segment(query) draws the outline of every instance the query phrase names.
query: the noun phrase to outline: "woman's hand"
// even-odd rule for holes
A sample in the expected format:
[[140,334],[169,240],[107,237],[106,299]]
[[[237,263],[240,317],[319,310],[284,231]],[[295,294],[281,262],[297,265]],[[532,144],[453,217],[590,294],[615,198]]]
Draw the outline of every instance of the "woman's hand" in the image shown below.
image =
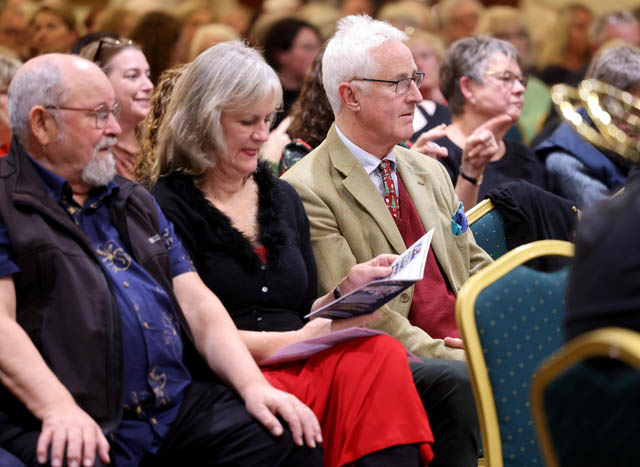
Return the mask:
[[446,136],[446,124],[441,124],[421,134],[411,148],[411,149],[419,152],[437,160],[437,159],[448,156],[448,150],[432,142],[435,140]]
[[495,134],[499,132],[506,126],[511,125],[512,121],[510,116],[506,114],[502,114],[489,120],[475,130],[466,140],[465,146],[463,150],[461,165],[462,172],[469,177],[478,178],[482,175],[486,165],[493,157],[497,155],[500,149],[499,141],[496,140]]
[[351,327],[355,327],[362,326],[368,323],[379,319],[381,315],[377,312],[367,314],[345,319],[339,319],[315,318],[310,321],[302,328],[297,331],[299,339],[297,341],[307,340],[312,338],[329,334],[333,332]]
[[288,116],[272,131],[271,131],[267,140],[263,145],[261,149],[261,154],[262,158],[266,159],[276,164],[278,164],[282,156],[284,148],[291,140],[287,133],[288,128],[292,122],[292,117]]
[[342,280],[338,286],[339,292],[343,295],[348,293],[374,280],[388,276],[391,272],[391,265],[399,255],[389,254],[382,254],[364,263],[357,264],[351,268],[347,276]]

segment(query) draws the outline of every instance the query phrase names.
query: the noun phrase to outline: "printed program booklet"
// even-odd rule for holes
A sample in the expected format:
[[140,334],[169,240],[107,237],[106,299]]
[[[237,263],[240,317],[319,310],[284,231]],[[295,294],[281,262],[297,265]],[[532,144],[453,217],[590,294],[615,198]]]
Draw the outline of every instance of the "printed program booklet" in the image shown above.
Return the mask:
[[392,270],[390,276],[372,281],[305,316],[311,319],[319,317],[334,319],[343,319],[374,312],[414,283],[423,278],[424,270],[434,229],[432,228],[395,260],[391,266]]

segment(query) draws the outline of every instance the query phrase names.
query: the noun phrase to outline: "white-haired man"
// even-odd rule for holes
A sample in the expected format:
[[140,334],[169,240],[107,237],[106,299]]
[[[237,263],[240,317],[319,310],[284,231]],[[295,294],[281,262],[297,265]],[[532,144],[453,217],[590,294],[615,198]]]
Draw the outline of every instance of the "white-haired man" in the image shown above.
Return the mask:
[[[424,363],[412,366],[415,381],[426,408],[435,438],[435,465],[465,466],[476,464],[475,412],[465,362],[462,344],[455,323],[454,309],[456,293],[469,275],[491,262],[489,256],[476,245],[444,167],[429,157],[395,146],[411,136],[414,108],[422,99],[419,90],[421,79],[409,49],[403,43],[407,35],[388,25],[365,16],[349,16],[340,21],[335,35],[328,44],[323,57],[323,83],[336,119],[324,142],[282,176],[299,192],[310,220],[313,250],[318,264],[319,289],[325,294],[352,265],[382,253],[400,253],[433,226],[435,230],[424,279],[382,308],[382,318],[372,324],[399,339],[407,349],[425,358]],[[475,150],[482,153],[487,149],[481,141]],[[489,136],[486,145],[496,144]]]
[[[312,412],[297,399],[270,386],[257,367],[223,306],[193,271],[185,251],[151,196],[141,186],[115,176],[114,161],[110,151],[120,130],[114,92],[107,78],[96,65],[72,55],[43,55],[26,63],[17,73],[9,90],[9,112],[13,139],[9,155],[0,161],[0,398],[0,445],[31,465],[48,462],[52,465],[87,466],[113,461],[117,465],[300,465],[321,464],[320,427]],[[290,427],[284,426],[275,416],[282,416]]]

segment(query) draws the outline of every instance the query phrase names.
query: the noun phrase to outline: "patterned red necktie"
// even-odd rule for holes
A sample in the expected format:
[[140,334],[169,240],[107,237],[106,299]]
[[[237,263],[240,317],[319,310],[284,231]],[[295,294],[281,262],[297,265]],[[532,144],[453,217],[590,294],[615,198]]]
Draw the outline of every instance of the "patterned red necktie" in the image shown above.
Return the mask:
[[378,167],[382,174],[384,190],[384,197],[385,203],[393,217],[398,218],[399,216],[399,206],[397,194],[394,181],[393,181],[391,169],[391,162],[388,160],[383,160]]

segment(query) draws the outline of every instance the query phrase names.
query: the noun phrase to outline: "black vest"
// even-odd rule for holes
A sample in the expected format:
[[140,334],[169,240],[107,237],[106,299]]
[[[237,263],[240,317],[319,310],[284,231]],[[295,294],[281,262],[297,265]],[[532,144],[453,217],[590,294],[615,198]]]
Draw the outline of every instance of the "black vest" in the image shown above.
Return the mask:
[[[71,393],[80,407],[95,419],[107,433],[116,428],[122,418],[122,359],[121,320],[117,303],[93,246],[85,234],[74,224],[65,211],[47,191],[36,169],[26,156],[24,150],[14,137],[9,155],[0,160],[0,217],[8,233],[12,258],[21,270],[14,277],[17,300],[17,321],[25,330],[53,372]],[[172,277],[168,251],[163,241],[149,241],[160,234],[157,209],[150,194],[142,186],[120,177],[115,177],[120,188],[109,208],[111,220],[134,259],[152,275],[168,294],[175,306],[183,333],[192,338],[172,290]],[[7,391],[0,387],[0,410],[12,418],[24,418],[26,409]]]

